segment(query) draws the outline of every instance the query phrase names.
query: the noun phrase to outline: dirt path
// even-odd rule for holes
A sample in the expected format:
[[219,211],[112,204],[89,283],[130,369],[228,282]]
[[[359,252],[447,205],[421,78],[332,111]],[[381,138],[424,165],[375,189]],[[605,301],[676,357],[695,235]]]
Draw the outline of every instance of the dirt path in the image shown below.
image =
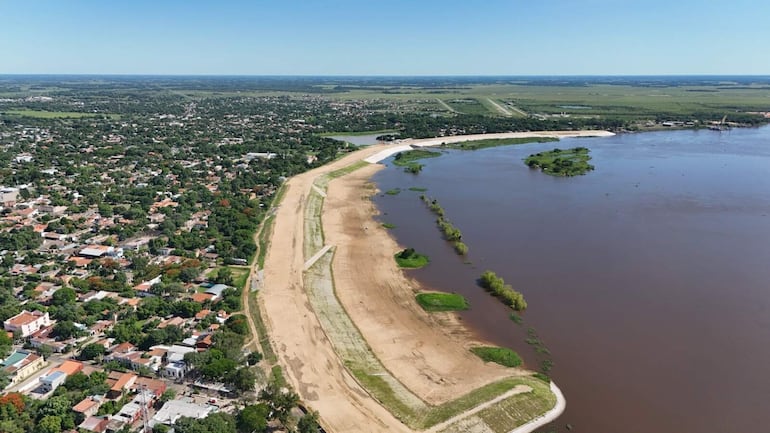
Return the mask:
[[510,111],[497,102],[490,98],[486,98],[489,103],[499,112],[505,116],[511,117],[512,113]]
[[436,98],[436,101],[444,108],[452,113],[459,113],[459,112],[446,103],[446,102],[439,98]]

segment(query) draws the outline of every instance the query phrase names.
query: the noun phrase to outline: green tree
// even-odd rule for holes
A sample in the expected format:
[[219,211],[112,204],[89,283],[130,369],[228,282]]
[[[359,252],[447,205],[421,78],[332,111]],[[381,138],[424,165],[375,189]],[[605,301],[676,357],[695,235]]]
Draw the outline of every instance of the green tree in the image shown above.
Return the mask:
[[298,420],[297,427],[297,433],[316,433],[319,431],[318,414],[316,411],[311,411],[306,413]]
[[261,433],[267,431],[267,423],[270,410],[268,406],[264,404],[246,406],[237,416],[237,429],[239,433]]
[[72,289],[68,287],[64,287],[59,289],[53,294],[51,299],[51,303],[56,306],[60,306],[75,303],[77,297],[76,292]]
[[219,284],[232,285],[234,280],[231,269],[227,267],[223,267],[218,270],[216,275],[213,281]]
[[91,360],[96,359],[104,355],[106,351],[103,345],[95,343],[90,343],[81,350],[79,358],[82,360]]
[[35,428],[35,433],[62,433],[62,421],[61,417],[57,416],[45,416],[38,422]]
[[227,375],[226,379],[227,383],[231,384],[237,390],[240,392],[252,392],[255,390],[256,376],[254,372],[248,367],[242,367]]

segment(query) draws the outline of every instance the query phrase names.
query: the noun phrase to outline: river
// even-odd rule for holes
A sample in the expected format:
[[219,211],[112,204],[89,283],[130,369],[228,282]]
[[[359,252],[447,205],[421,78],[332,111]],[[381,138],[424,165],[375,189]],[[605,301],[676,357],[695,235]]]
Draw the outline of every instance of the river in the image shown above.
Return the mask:
[[[381,191],[402,188],[400,195],[380,195],[374,200],[381,211],[381,221],[397,225],[392,231],[399,242],[431,256],[431,265],[409,273],[429,288],[460,293],[468,298],[473,308],[460,314],[463,321],[481,337],[519,351],[529,368],[538,369],[540,359],[524,341],[532,326],[550,351],[554,366],[550,373],[567,397],[567,412],[545,431],[564,431],[569,422],[573,432],[603,433],[766,432],[770,422],[767,400],[770,390],[770,127],[724,131],[669,131],[619,135],[608,138],[565,139],[561,142],[500,147],[473,151],[448,150],[441,157],[424,160],[425,168],[416,176],[392,166],[373,177]],[[575,178],[554,178],[526,167],[521,159],[538,151],[579,146],[589,147],[596,170]],[[474,284],[485,269],[491,269],[524,294],[529,305],[521,326],[508,319],[509,310]],[[427,187],[426,195],[438,199],[450,221],[460,229],[470,250],[467,258],[458,257],[440,235],[432,215],[409,187]]]

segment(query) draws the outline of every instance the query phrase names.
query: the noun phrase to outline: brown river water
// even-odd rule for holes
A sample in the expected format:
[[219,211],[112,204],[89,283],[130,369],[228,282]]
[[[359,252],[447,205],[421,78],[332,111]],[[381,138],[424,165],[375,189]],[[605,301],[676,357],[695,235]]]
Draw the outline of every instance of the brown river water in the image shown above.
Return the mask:
[[[475,151],[446,151],[442,157],[424,160],[425,167],[419,175],[406,174],[398,167],[389,167],[373,177],[381,192],[401,187],[401,194],[377,196],[381,221],[396,224],[392,232],[402,246],[411,246],[431,257],[431,265],[409,273],[429,288],[464,294],[473,307],[460,318],[483,339],[518,350],[528,368],[539,369],[541,357],[524,341],[531,326],[550,351],[554,366],[550,373],[567,398],[567,412],[541,432],[565,432],[600,433],[770,432],[770,127],[724,131],[668,131],[492,148]],[[567,148],[580,145],[590,148],[596,170],[575,178],[555,178],[527,168],[521,160],[529,154],[555,147]],[[524,294],[529,306],[521,326],[509,320],[509,310],[474,283],[485,269],[491,269]],[[451,222],[461,230],[469,251],[467,258],[458,257],[440,235],[433,216],[410,187],[427,187],[425,194],[439,201]]]

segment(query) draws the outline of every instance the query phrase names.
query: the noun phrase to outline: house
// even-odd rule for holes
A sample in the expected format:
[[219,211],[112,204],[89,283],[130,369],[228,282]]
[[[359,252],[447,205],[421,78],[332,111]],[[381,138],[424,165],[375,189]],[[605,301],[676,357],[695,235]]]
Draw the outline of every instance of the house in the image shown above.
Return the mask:
[[82,371],[84,366],[82,362],[75,361],[69,360],[65,360],[62,364],[51,370],[54,371],[59,371],[63,373],[67,376],[71,376],[77,373]]
[[19,189],[15,188],[4,187],[0,187],[0,206],[10,208],[16,205],[18,197]]
[[213,344],[212,334],[207,334],[198,340],[195,345],[197,349],[209,349]]
[[97,245],[93,245],[82,249],[78,254],[83,257],[92,258],[100,258],[111,253],[115,251],[114,247],[109,246]]
[[178,400],[172,400],[165,403],[163,407],[155,414],[149,424],[152,426],[159,424],[163,424],[171,426],[181,417],[187,417],[200,419],[206,417],[217,408],[211,405],[202,405],[194,403],[190,401]]
[[12,378],[9,386],[17,385],[41,369],[46,365],[44,358],[28,351],[21,350],[17,350],[10,355],[0,364],[0,368]]
[[66,373],[59,371],[55,371],[53,370],[44,376],[39,379],[40,383],[40,387],[44,394],[45,393],[50,392],[54,390],[59,386],[64,383],[67,378]]
[[135,381],[131,388],[135,393],[144,390],[149,391],[152,395],[148,394],[147,397],[148,405],[154,404],[157,399],[160,398],[167,388],[165,381],[144,377],[138,377]]
[[32,312],[25,310],[20,313],[8,319],[4,323],[4,330],[13,332],[18,330],[23,337],[27,337],[40,329],[51,325],[52,323],[47,312],[44,313],[36,310]]
[[188,365],[183,361],[176,361],[174,362],[169,362],[164,368],[162,373],[164,377],[165,377],[177,380],[183,379],[188,371]]
[[203,292],[209,294],[213,295],[215,300],[217,299],[221,299],[222,298],[222,294],[225,290],[229,288],[227,285],[221,284],[215,284]]
[[214,299],[214,295],[206,293],[196,293],[191,296],[192,300],[197,303],[204,303],[208,301],[213,301]]
[[109,418],[105,417],[89,416],[77,428],[95,433],[104,433],[107,429]]
[[84,399],[74,406],[73,405],[72,411],[82,414],[86,417],[90,417],[96,415],[97,412],[102,403],[102,398],[98,396],[89,396]]
[[121,397],[125,391],[129,390],[138,377],[136,374],[132,373],[111,372],[108,376],[107,384],[110,385],[110,389],[107,394],[107,397],[113,399]]

